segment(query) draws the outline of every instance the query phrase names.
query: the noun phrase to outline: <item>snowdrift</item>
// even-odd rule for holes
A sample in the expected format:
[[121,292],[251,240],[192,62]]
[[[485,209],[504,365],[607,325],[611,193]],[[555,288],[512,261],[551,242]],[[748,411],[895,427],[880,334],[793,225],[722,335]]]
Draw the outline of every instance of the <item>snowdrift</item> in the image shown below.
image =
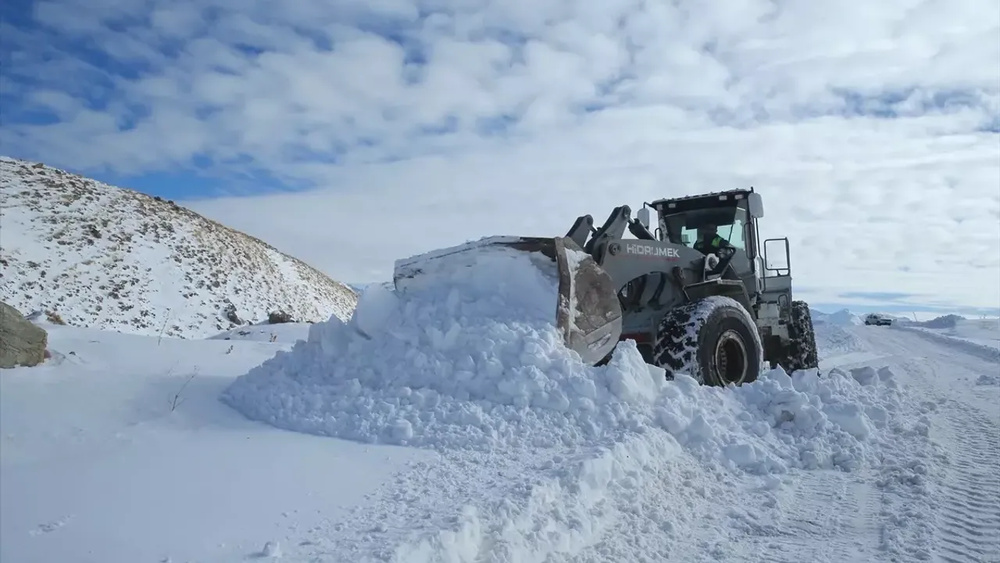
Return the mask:
[[305,342],[261,365],[236,382],[226,393],[225,400],[249,417],[294,430],[369,442],[434,447],[492,448],[496,442],[529,440],[537,446],[593,439],[636,425],[634,414],[650,408],[663,385],[663,372],[646,366],[634,345],[625,345],[609,365],[597,368],[587,366],[565,348],[552,322],[556,308],[558,282],[554,266],[546,272],[517,251],[495,251],[479,257],[479,268],[465,270],[447,285],[401,295],[382,285],[367,290],[349,324],[335,318],[313,326]]
[[960,315],[950,314],[933,318],[927,321],[917,321],[906,323],[910,326],[927,328],[932,329],[952,329],[956,327],[958,323],[967,320]]
[[901,326],[897,328],[901,330],[908,330],[928,340],[940,342],[991,362],[1000,362],[1000,339],[988,340],[980,338],[976,339],[966,338],[933,329],[918,327]]
[[[519,253],[499,252],[479,257],[479,268],[461,271],[445,285],[399,294],[386,285],[367,289],[348,323],[335,318],[312,326],[307,338],[240,377],[223,393],[222,400],[247,417],[290,430],[365,442],[431,448],[464,464],[548,457],[546,462],[525,465],[520,472],[537,477],[520,497],[509,492],[491,509],[481,506],[489,500],[461,499],[478,509],[459,518],[458,528],[398,552],[400,560],[429,561],[445,553],[505,552],[514,561],[557,551],[569,553],[592,544],[616,514],[590,510],[614,489],[630,489],[680,456],[723,470],[759,476],[822,468],[850,471],[874,456],[899,402],[899,390],[891,370],[866,368],[850,372],[834,370],[820,377],[814,370],[787,374],[780,369],[762,373],[757,382],[737,388],[710,388],[683,374],[668,382],[662,370],[645,364],[633,342],[621,343],[608,366],[590,367],[565,348],[551,322],[556,305],[556,272],[542,270]],[[662,487],[671,477],[660,475],[647,486]],[[551,533],[537,535],[540,518]],[[509,545],[496,539],[501,531]]]
[[818,311],[812,310],[814,323],[819,324],[828,324],[842,326],[851,326],[863,324],[863,320],[857,315],[846,309],[842,309],[831,313],[823,313]]

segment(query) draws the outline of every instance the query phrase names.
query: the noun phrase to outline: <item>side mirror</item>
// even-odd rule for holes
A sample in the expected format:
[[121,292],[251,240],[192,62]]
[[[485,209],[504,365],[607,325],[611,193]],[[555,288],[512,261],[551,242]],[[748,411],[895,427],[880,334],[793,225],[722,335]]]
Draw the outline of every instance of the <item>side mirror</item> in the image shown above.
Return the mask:
[[761,195],[756,192],[748,194],[748,210],[751,217],[757,219],[762,218],[764,215],[762,199]]
[[651,215],[650,208],[644,206],[637,211],[637,219],[642,225],[648,229],[650,228],[651,220]]

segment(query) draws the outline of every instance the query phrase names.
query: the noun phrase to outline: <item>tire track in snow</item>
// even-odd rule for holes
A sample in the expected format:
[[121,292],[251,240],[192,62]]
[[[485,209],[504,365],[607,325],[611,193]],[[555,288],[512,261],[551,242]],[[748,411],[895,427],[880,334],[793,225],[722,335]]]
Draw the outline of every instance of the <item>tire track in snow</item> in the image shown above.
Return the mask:
[[[918,464],[930,463],[928,489],[919,484],[922,479],[910,483],[912,494],[887,498],[895,503],[903,499],[903,506],[893,506],[887,514],[904,525],[886,528],[895,536],[890,538],[889,547],[898,547],[894,557],[905,553],[907,558],[930,559],[946,563],[1000,563],[1000,423],[997,419],[998,397],[995,388],[976,388],[973,383],[983,373],[997,373],[998,362],[947,341],[928,338],[907,330],[871,330],[865,327],[848,329],[869,344],[871,350],[887,352],[886,363],[900,366],[900,373],[907,376],[901,381],[915,395],[919,395],[936,408],[924,409],[922,418],[930,428],[931,448],[924,452],[903,448],[899,454]],[[926,535],[920,520],[928,516]],[[898,475],[907,478],[906,466]]]
[[945,341],[931,340],[909,331],[893,330],[879,334],[879,339],[899,354],[915,385],[921,388],[927,398],[944,397],[938,415],[933,417],[932,427],[935,440],[947,453],[950,464],[944,468],[936,497],[937,540],[935,549],[938,560],[947,563],[1000,563],[1000,425],[996,420],[996,402],[979,396],[967,384],[983,373],[995,372],[998,366],[995,362]]
[[878,555],[880,526],[879,515],[882,493],[871,484],[871,476],[866,473],[844,473],[832,470],[804,472],[798,476],[796,486],[789,491],[790,504],[786,509],[781,527],[783,537],[773,539],[766,547],[766,560],[776,563],[794,563],[804,561],[824,562],[871,561]]
[[1000,427],[988,418],[959,404],[948,415],[952,440],[949,444],[953,462],[947,473],[948,479],[943,486],[943,497],[939,515],[940,559],[946,563],[985,562],[1000,562]]
[[[726,528],[730,533],[726,540],[736,547],[739,563],[822,563],[871,562],[883,560],[884,556],[880,551],[880,509],[883,494],[872,484],[873,477],[869,472],[847,473],[836,470],[794,471],[782,478],[783,484],[765,497],[764,502],[753,498],[749,504],[755,507],[754,511],[730,510]],[[741,513],[753,518],[738,518]]]

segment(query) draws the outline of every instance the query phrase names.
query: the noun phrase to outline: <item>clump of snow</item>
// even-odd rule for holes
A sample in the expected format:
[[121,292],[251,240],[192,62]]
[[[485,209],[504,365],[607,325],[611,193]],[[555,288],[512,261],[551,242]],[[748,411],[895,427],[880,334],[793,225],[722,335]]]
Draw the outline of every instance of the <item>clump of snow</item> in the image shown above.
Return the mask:
[[279,543],[274,541],[267,541],[264,546],[260,553],[260,557],[276,558],[280,558],[282,555],[281,549]]
[[995,375],[983,374],[978,377],[976,381],[976,385],[981,386],[1000,386],[1000,376]]
[[852,470],[869,455],[866,443],[876,429],[884,429],[890,412],[898,402],[897,386],[891,371],[869,372],[862,369],[849,373],[835,369],[820,377],[815,370],[796,371],[791,377],[779,368],[764,374],[753,384],[727,389],[702,387],[692,378],[680,376],[667,388],[657,406],[657,418],[661,426],[673,435],[687,449],[704,458],[719,462],[726,466],[761,474],[782,473],[791,468]]

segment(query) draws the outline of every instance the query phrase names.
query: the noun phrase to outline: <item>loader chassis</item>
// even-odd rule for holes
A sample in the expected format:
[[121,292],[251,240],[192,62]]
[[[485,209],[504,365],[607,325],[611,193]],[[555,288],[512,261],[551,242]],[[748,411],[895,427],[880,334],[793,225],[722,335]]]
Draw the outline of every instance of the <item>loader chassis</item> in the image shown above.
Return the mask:
[[[768,249],[780,255],[767,257],[761,248],[757,222],[763,214],[759,196],[751,190],[727,191],[682,198],[658,200],[646,205],[656,211],[657,227],[651,231],[650,226],[632,218],[628,205],[616,208],[601,228],[593,230],[590,216],[580,217],[567,236],[589,253],[619,288],[619,299],[622,309],[622,340],[634,339],[648,362],[655,364],[654,349],[664,330],[663,323],[667,313],[680,306],[714,296],[729,297],[741,305],[750,315],[758,332],[763,359],[772,365],[781,365],[787,370],[816,367],[811,319],[797,319],[801,327],[795,328],[787,239],[768,239]],[[721,254],[717,271],[713,271],[713,261],[693,247],[696,229],[706,223],[718,225],[718,234],[734,246]],[[637,238],[624,239],[626,229]],[[804,304],[796,302],[800,315]],[[808,339],[805,345],[795,339]],[[766,258],[777,264],[768,264]]]
[[[644,204],[634,220],[627,205],[614,208],[603,225],[595,228],[592,215],[579,216],[564,237],[494,236],[396,261],[393,279],[398,291],[416,290],[460,268],[475,267],[484,252],[527,252],[535,259],[555,264],[558,275],[558,302],[554,311],[555,323],[566,346],[579,354],[584,363],[599,364],[607,361],[620,341],[634,339],[647,362],[664,368],[668,376],[683,372],[699,377],[703,383],[720,385],[739,384],[756,379],[762,360],[792,370],[817,367],[816,348],[809,308],[803,301],[793,301],[788,239],[782,238],[760,241],[757,222],[764,216],[760,195],[751,190],[736,190],[660,200]],[[699,227],[712,224],[730,244],[707,255],[693,248]]]

